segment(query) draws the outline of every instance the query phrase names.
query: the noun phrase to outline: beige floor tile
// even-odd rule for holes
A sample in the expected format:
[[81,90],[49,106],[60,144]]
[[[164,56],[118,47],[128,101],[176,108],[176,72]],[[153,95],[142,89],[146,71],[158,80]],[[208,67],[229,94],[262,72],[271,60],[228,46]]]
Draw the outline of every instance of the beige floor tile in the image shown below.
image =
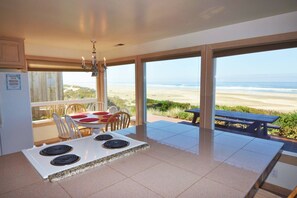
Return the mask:
[[126,177],[125,176],[107,166],[101,166],[77,175],[59,181],[60,185],[72,196],[70,197],[79,197],[77,198],[87,197],[107,187],[124,179]]
[[154,128],[160,129],[158,128],[163,128],[167,126],[173,125],[174,123],[168,121],[160,120],[158,121],[154,121],[156,122],[150,123],[150,122],[146,124],[148,128],[149,127]]
[[234,147],[222,144],[216,143],[204,145],[199,144],[187,150],[194,154],[201,156],[208,157],[212,156],[215,161],[223,162],[224,161],[234,154],[234,153],[238,151],[238,149]]
[[26,162],[26,158],[25,157],[21,152],[16,152],[18,153],[14,153],[6,155],[1,156],[0,161],[0,168],[2,168],[8,165],[12,165],[16,163],[22,162]]
[[148,127],[146,133],[147,137],[150,139],[157,141],[167,138],[171,137],[176,135],[176,133],[168,132],[170,131],[165,131],[161,129],[152,128]]
[[240,150],[225,161],[225,163],[229,164],[230,165],[252,171],[256,173],[262,173],[265,168],[269,165],[270,161],[272,158],[272,156],[268,156],[263,154],[256,153],[251,151],[244,150]]
[[64,198],[71,197],[66,193],[68,192],[64,191],[62,187],[57,183],[52,183],[45,181],[46,182],[41,182],[16,190],[10,192],[0,196],[2,198],[39,198],[43,197],[52,198]]
[[257,173],[247,170],[226,164],[222,164],[209,174],[206,177],[210,179],[226,185],[233,188],[241,191],[247,193],[255,183],[255,182],[259,176]]
[[10,155],[5,155],[0,158],[0,176],[3,177],[16,177],[21,176],[27,174],[26,172],[31,171],[35,171],[35,170],[28,160],[26,158],[21,152],[17,152],[19,153],[8,154]]
[[137,173],[153,166],[161,162],[160,161],[147,155],[140,154],[139,152],[128,157],[120,159],[108,164],[108,166],[109,166],[119,171],[125,175],[129,177]]
[[247,136],[246,136],[234,134],[228,133],[222,133],[214,137],[214,142],[217,143],[223,144],[231,146],[238,148],[238,149],[243,147],[244,146],[252,140],[255,138]]
[[18,152],[20,153],[16,153],[8,155],[2,156],[0,162],[0,194],[1,194],[17,189],[33,184],[44,180],[42,178],[33,167],[27,160],[22,153]]
[[198,176],[182,169],[173,166],[165,163],[160,163],[162,164],[157,165],[142,172],[132,177],[132,179],[148,188],[157,193],[165,197],[175,197],[193,184],[201,178]]
[[162,197],[160,196],[154,192],[146,188],[141,185],[130,179],[126,179],[126,180],[120,182],[109,187],[90,196],[92,198],[101,197],[124,198],[149,198],[153,198]]
[[26,175],[25,175],[17,177],[8,177],[10,178],[0,177],[0,193],[1,194],[27,186],[42,181],[42,177],[36,174],[28,174]]
[[210,180],[206,178],[203,178],[200,180],[180,195],[179,198],[188,198],[193,197],[193,198],[197,197],[202,198],[235,198],[244,197],[243,193],[237,190],[231,188],[219,183]]
[[266,142],[264,141],[258,141],[254,140],[250,142],[242,149],[246,150],[251,151],[262,154],[267,155],[271,157],[274,157],[276,153],[278,153],[281,148],[283,144],[281,143],[268,143],[270,142],[266,140]]
[[186,150],[194,146],[199,144],[199,140],[198,138],[194,138],[187,136],[179,134],[180,135],[173,136],[162,140],[159,142],[176,148],[183,150]]
[[199,155],[193,154],[189,152],[186,152],[172,157],[167,160],[167,162],[173,165],[192,172],[200,176],[203,176],[207,174],[215,168],[222,162],[214,160],[214,156],[210,155],[201,156]]
[[150,143],[150,148],[148,149],[144,152],[143,153],[147,155],[151,156],[160,160],[167,160],[172,157],[179,154],[186,152],[173,147],[159,143]]
[[198,130],[197,127],[188,125],[180,124],[175,124],[174,122],[174,124],[163,127],[162,126],[162,130],[169,131],[167,132],[175,133],[177,134],[186,132],[192,130]]

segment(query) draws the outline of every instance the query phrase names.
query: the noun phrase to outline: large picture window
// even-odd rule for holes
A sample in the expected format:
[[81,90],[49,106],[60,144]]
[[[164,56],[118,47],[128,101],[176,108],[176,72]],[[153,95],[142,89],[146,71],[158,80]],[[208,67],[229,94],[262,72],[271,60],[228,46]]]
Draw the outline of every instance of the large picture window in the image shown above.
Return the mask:
[[112,106],[116,106],[118,110],[122,109],[126,109],[131,115],[135,115],[135,64],[127,64],[123,65],[119,65],[108,67],[107,72],[107,93],[108,107]]
[[96,102],[96,78],[90,77],[90,73],[82,72],[42,72],[37,71],[35,72],[29,72],[29,77],[30,91],[32,107],[32,116],[33,120],[40,120],[50,118],[52,113],[56,112],[62,115],[64,114],[67,104],[74,103],[83,103],[87,109],[90,105],[92,103]]
[[191,57],[189,58],[183,58],[167,60],[155,61],[146,63],[147,107],[147,118],[148,122],[173,118],[181,120],[186,120],[190,121],[192,119],[192,115],[184,111],[199,106],[200,102],[200,89],[201,57]]
[[[297,139],[297,66],[297,48],[275,50],[231,56],[222,57],[216,59],[216,109],[223,110],[242,112],[257,114],[279,116],[278,120],[268,125],[268,133],[274,136]],[[216,120],[217,126],[238,131],[247,131],[249,124],[248,122],[240,123],[231,123],[230,120],[226,121]]]

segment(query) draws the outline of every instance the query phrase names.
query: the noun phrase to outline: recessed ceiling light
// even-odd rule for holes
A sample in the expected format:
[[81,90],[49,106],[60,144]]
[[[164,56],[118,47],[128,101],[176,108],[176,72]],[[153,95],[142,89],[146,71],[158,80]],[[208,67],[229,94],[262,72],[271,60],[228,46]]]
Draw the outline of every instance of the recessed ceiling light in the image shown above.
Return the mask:
[[114,46],[117,47],[124,46],[126,44],[121,43],[119,43]]

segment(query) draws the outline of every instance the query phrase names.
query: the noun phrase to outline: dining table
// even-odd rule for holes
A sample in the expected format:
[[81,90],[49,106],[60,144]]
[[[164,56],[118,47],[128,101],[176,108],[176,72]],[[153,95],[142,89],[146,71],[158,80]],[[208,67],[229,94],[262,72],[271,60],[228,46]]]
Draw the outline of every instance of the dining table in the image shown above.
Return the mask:
[[92,129],[92,133],[99,134],[101,130],[105,127],[108,120],[113,114],[108,113],[110,112],[100,111],[91,111],[89,112],[85,112],[73,114],[70,115],[73,120],[77,123],[77,125],[85,127],[90,128]]

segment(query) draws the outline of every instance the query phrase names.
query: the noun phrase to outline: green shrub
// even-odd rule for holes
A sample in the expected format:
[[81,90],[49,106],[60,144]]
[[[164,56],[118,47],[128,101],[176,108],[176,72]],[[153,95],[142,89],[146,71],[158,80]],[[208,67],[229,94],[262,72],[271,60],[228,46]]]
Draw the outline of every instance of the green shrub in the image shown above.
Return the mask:
[[[288,138],[292,138],[297,139],[297,112],[287,113],[281,113],[281,112],[265,110],[252,108],[244,106],[224,106],[226,105],[218,106],[217,104],[216,109],[221,110],[242,112],[258,114],[275,115],[280,117],[274,124],[278,125],[282,128],[279,130],[273,129],[269,129],[268,133],[270,134]],[[147,99],[147,110],[149,114],[157,115],[191,121],[194,114],[185,112],[185,110],[194,108],[198,108],[198,106],[194,106],[188,103],[181,103],[170,101],[162,101],[151,99]],[[128,108],[131,114],[134,115],[136,111],[135,106],[135,101],[132,103],[119,97],[109,97],[108,100],[108,105],[110,106],[114,105],[120,108]]]
[[160,101],[151,99],[147,99],[147,108],[150,109],[156,109],[160,111],[165,112],[171,109],[177,108],[184,109],[189,109],[191,107],[190,103],[181,103],[165,100],[167,101]]

